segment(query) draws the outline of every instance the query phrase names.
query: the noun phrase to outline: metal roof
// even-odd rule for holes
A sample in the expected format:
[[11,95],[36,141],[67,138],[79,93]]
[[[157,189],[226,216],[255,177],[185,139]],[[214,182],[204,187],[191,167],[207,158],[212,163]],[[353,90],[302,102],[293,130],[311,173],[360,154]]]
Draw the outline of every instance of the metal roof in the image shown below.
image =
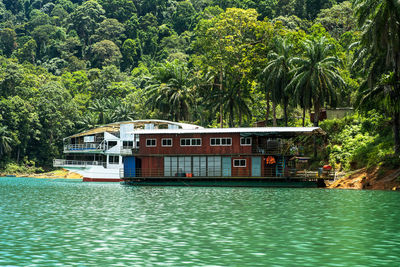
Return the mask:
[[192,129],[165,129],[143,130],[136,130],[131,133],[138,134],[200,134],[210,133],[221,134],[232,133],[249,134],[253,134],[257,135],[261,134],[266,135],[276,135],[285,134],[289,135],[308,134],[317,134],[324,135],[326,134],[321,128],[317,127],[250,127],[246,128],[214,128]]
[[[192,124],[175,122],[164,120],[148,119],[146,120],[138,120],[128,121],[116,122],[100,126],[97,127],[92,129],[81,132],[65,138],[64,139],[72,138],[100,133],[107,132],[111,132],[118,131],[120,127],[121,124],[134,124],[136,128],[138,126],[143,126],[144,124],[148,124],[152,123],[156,125],[156,126],[161,125],[169,124],[171,125],[175,125],[183,129],[203,129],[203,127],[201,126],[196,125]],[[158,131],[161,129],[154,129]]]

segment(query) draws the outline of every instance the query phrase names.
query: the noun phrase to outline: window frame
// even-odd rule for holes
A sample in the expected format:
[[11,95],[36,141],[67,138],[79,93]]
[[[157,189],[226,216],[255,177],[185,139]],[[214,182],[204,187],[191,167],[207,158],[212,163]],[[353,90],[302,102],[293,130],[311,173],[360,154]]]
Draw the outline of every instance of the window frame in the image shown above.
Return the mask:
[[[202,146],[202,138],[180,138],[180,146],[183,147],[194,146],[198,146],[196,147]],[[196,145],[194,142],[196,139]],[[199,141],[199,144],[197,144],[197,141]],[[183,140],[183,144],[182,142]],[[188,141],[190,142],[187,142]]]
[[[146,138],[146,147],[156,147],[157,145],[157,139],[152,138],[148,138],[147,140]],[[150,141],[154,141],[154,145],[150,144],[150,146],[148,142],[149,142]]]
[[[252,138],[250,137],[241,137],[240,140],[240,146],[251,146],[252,144]],[[250,143],[249,144],[245,143],[242,143],[242,140],[250,140]]]
[[[162,138],[161,141],[161,146],[164,147],[171,147],[173,146],[173,142],[172,138]],[[165,141],[170,141],[170,144],[164,144]]]
[[[123,149],[133,149],[134,145],[134,141],[130,141],[125,140],[123,141],[122,142],[123,145],[122,146]],[[125,145],[125,143],[129,143],[128,144],[128,145]],[[129,145],[130,144],[131,142],[131,145]]]
[[[113,165],[119,165],[119,155],[109,155],[108,160],[108,164]],[[114,160],[117,159],[117,161]]]
[[[248,167],[247,166],[247,159],[233,159],[233,167],[242,168]],[[244,165],[241,165],[241,162],[244,162]],[[239,162],[239,164],[236,163]]]
[[[232,137],[211,137],[210,140],[210,146],[232,146]],[[223,140],[225,140],[225,144],[223,144]],[[214,143],[213,145],[213,141],[214,139]],[[229,142],[226,141],[230,140],[229,141]]]

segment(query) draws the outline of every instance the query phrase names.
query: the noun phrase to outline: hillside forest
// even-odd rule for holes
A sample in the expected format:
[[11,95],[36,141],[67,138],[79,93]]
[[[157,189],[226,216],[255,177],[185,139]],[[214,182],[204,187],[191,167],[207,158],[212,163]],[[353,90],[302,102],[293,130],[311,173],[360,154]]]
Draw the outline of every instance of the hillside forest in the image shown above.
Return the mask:
[[[344,170],[398,159],[400,146],[400,2],[392,0],[182,0],[1,0],[0,8],[0,169],[8,171],[22,170],[41,171],[51,168],[52,159],[62,157],[62,138],[78,132],[111,122],[150,118],[189,122],[209,127],[246,127],[263,120],[267,126],[321,126],[328,135],[319,141],[319,146],[325,148],[315,161],[328,162]],[[342,119],[319,121],[321,110],[341,107],[354,107],[355,113]],[[315,119],[310,121],[311,112]]]

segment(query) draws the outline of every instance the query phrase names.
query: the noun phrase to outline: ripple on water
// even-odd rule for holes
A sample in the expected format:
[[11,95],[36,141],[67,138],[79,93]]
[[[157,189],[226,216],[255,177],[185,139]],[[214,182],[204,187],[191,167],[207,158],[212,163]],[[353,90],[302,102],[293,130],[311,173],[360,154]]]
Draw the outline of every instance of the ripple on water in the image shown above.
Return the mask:
[[141,187],[125,187],[118,184],[85,183],[62,180],[0,178],[0,265],[39,266],[47,265],[116,266],[291,266],[377,266],[392,265],[400,262],[400,200],[399,192],[367,191],[335,191],[315,189],[228,188]]

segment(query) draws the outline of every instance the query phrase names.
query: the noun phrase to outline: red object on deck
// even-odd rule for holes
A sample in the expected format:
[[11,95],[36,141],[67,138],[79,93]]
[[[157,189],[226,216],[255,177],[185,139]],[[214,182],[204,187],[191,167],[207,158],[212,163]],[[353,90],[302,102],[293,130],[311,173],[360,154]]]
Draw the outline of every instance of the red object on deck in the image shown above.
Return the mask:
[[124,181],[122,179],[106,178],[95,178],[83,177],[83,182],[120,182]]
[[323,168],[323,170],[328,170],[328,171],[332,169],[332,166],[328,165],[324,165]]

